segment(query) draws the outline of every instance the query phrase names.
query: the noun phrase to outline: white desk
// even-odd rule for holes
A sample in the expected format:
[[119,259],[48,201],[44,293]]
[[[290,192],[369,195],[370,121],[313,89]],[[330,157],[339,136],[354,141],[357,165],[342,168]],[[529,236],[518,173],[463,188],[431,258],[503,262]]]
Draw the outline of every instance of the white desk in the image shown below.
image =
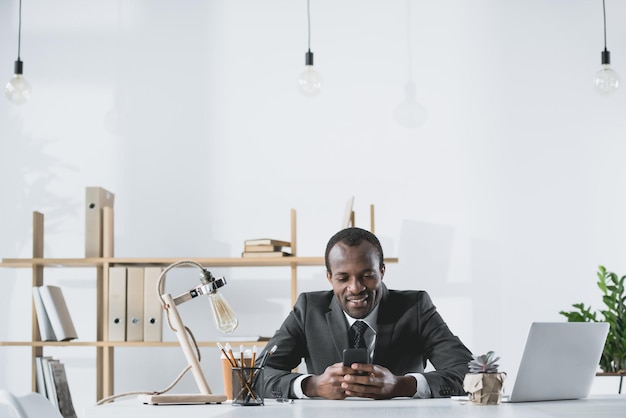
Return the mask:
[[535,402],[510,404],[506,403],[493,406],[481,406],[445,399],[425,399],[421,400],[401,399],[375,401],[371,400],[351,399],[339,401],[317,400],[296,400],[291,404],[267,400],[265,406],[242,407],[229,404],[213,405],[159,406],[141,404],[137,399],[128,399],[109,404],[87,408],[82,415],[85,418],[167,418],[176,417],[197,418],[292,418],[405,418],[492,417],[517,418],[615,418],[626,417],[626,396],[614,395],[596,396],[586,399],[567,401]]

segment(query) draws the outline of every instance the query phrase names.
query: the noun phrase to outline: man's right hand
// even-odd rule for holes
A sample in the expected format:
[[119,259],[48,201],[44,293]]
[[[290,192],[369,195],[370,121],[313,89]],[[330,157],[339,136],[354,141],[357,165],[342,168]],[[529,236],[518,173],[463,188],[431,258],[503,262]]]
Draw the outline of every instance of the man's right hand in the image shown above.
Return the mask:
[[342,386],[345,374],[356,374],[357,372],[349,367],[345,367],[342,363],[336,363],[328,367],[327,367],[322,375],[314,375],[307,378],[302,382],[303,393],[308,397],[312,398],[317,397],[321,397],[326,399],[337,400],[345,399],[346,395]]

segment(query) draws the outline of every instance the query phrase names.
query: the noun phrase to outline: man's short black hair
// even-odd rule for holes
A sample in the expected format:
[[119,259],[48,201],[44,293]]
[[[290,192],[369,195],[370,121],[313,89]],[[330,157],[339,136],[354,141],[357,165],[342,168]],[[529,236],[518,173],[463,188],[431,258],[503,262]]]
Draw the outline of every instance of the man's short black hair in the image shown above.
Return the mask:
[[338,243],[341,242],[349,246],[358,246],[364,241],[371,243],[375,248],[379,255],[379,265],[380,267],[384,266],[384,259],[382,247],[377,237],[371,232],[361,228],[355,227],[349,227],[338,232],[328,241],[325,253],[325,265],[328,272],[332,274],[329,263],[329,253],[334,246]]

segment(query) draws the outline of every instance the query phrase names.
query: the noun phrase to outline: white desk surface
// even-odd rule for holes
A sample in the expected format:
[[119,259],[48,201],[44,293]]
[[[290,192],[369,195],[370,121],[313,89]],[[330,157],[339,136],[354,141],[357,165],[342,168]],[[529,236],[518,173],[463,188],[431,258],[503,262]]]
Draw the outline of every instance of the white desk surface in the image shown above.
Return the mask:
[[86,408],[81,416],[85,418],[141,418],[145,417],[164,418],[178,417],[193,418],[197,417],[208,418],[285,418],[289,417],[304,418],[410,418],[487,417],[520,418],[615,418],[626,417],[626,395],[609,395],[605,396],[595,396],[585,399],[566,401],[534,402],[481,406],[449,399],[404,399],[382,400],[348,399],[339,401],[319,400],[296,400],[290,404],[267,399],[264,406],[234,406],[229,403],[205,405],[143,405],[136,399],[127,399],[104,405]]

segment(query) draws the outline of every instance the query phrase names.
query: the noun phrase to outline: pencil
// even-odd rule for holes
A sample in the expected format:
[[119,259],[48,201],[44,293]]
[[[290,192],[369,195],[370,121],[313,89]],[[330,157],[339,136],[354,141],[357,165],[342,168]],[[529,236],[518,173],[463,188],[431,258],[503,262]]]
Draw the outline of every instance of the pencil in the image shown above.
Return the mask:
[[218,341],[217,345],[218,347],[224,355],[231,365],[231,367],[236,367],[236,366],[228,355],[223,346]]
[[226,344],[226,349],[228,352],[228,354],[233,364],[233,367],[238,367],[236,358],[235,358],[231,347],[229,343]]
[[251,366],[254,367],[255,365],[257,349],[257,346],[255,345],[253,345],[252,349]]

